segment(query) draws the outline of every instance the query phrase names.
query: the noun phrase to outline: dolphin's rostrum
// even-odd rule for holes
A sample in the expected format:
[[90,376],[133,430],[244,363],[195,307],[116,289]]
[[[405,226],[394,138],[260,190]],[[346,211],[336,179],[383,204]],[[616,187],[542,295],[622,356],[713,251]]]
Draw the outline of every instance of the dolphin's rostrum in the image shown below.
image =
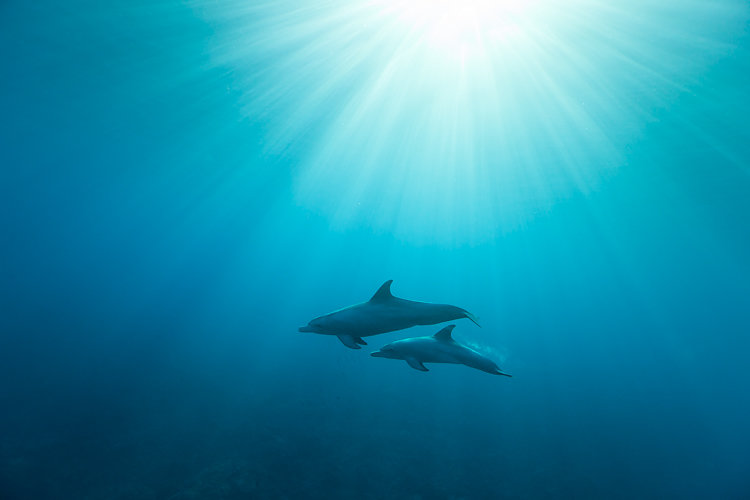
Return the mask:
[[299,332],[309,332],[337,336],[344,345],[353,349],[360,349],[360,345],[367,345],[362,337],[370,336],[403,329],[419,325],[431,325],[462,318],[467,318],[479,325],[476,317],[464,309],[451,305],[420,302],[393,297],[390,288],[393,280],[387,280],[377,291],[369,301],[344,308],[311,320],[307,326],[299,328]]
[[429,371],[423,363],[443,363],[462,364],[488,373],[510,377],[512,376],[506,373],[502,372],[496,363],[476,351],[456,342],[451,335],[455,325],[449,325],[432,336],[403,339],[386,345],[378,351],[373,352],[370,356],[404,360],[413,368],[420,371]]

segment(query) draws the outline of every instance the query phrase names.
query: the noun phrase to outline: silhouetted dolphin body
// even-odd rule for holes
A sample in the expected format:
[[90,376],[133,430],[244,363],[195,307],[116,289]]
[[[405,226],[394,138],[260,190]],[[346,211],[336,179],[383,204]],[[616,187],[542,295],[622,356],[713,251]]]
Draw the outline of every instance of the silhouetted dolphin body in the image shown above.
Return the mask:
[[403,339],[386,345],[378,351],[372,352],[370,356],[404,360],[413,368],[420,371],[429,371],[422,363],[443,363],[462,364],[488,373],[510,377],[510,375],[501,371],[493,361],[474,350],[458,343],[452,338],[451,333],[455,325],[449,325],[432,336]]
[[337,336],[344,345],[353,349],[360,349],[360,345],[367,345],[362,337],[370,336],[403,329],[418,325],[430,325],[462,318],[467,318],[479,325],[475,316],[463,309],[452,305],[427,303],[407,300],[394,297],[389,289],[393,280],[388,280],[378,290],[369,301],[344,308],[311,320],[307,326],[299,328],[299,332],[309,332]]

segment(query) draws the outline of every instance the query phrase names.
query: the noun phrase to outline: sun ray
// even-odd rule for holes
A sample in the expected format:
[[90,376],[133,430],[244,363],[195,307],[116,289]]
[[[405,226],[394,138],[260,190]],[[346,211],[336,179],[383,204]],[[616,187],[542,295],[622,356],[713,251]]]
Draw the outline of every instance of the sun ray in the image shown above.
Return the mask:
[[487,1],[339,0],[326,2],[289,2],[202,4],[201,11],[217,28],[214,63],[231,67],[240,87],[245,87],[244,113],[266,123],[268,154],[285,154],[293,168],[295,196],[301,205],[326,215],[334,227],[367,226],[417,240],[477,242],[511,230],[568,196],[591,191],[624,161],[622,152],[658,112],[697,82],[703,70],[731,49],[732,31],[741,30],[749,9],[741,2],[616,2],[587,0]]

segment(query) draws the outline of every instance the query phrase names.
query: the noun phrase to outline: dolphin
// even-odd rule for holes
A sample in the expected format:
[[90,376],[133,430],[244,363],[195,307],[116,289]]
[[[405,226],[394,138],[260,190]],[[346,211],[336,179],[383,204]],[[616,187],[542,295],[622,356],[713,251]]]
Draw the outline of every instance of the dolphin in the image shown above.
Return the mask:
[[300,327],[298,331],[337,336],[344,345],[353,349],[361,349],[360,345],[367,345],[362,337],[375,335],[408,328],[419,325],[431,325],[462,318],[468,318],[480,327],[476,316],[461,308],[445,304],[436,304],[406,300],[393,296],[390,290],[393,280],[387,280],[377,291],[369,301],[344,308],[316,318],[310,321],[307,326]]
[[449,325],[432,336],[403,339],[386,345],[378,351],[372,352],[370,356],[404,360],[413,368],[420,371],[429,371],[422,363],[443,363],[462,364],[491,374],[502,375],[509,377],[513,375],[502,372],[498,366],[491,360],[478,352],[456,342],[451,335],[455,325]]

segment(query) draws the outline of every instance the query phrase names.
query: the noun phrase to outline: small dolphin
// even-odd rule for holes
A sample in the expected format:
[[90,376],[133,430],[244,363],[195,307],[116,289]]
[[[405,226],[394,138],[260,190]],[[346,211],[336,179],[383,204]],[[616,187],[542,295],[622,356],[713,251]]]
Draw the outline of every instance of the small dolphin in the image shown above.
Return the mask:
[[443,363],[462,364],[488,373],[510,377],[512,375],[502,372],[493,361],[474,350],[458,343],[452,338],[451,333],[456,325],[449,325],[432,336],[403,339],[386,345],[378,351],[373,352],[370,356],[404,360],[413,368],[420,371],[429,371],[422,363]]
[[389,289],[393,280],[388,280],[382,285],[368,302],[353,305],[311,320],[307,326],[300,327],[298,331],[337,336],[345,346],[354,349],[360,349],[360,345],[367,345],[362,337],[370,336],[403,329],[418,325],[430,325],[462,318],[467,318],[479,325],[476,317],[464,309],[452,305],[427,303],[407,300],[394,297]]

